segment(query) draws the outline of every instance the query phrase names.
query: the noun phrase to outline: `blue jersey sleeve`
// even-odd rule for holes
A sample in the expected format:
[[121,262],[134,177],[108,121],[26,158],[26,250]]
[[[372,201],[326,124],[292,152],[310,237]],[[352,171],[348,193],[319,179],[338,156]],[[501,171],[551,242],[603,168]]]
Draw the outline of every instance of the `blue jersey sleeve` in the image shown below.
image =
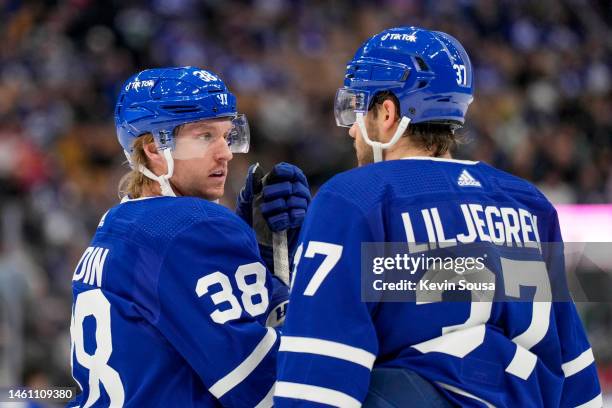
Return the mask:
[[[596,367],[592,350],[574,303],[570,301],[553,303],[553,314],[555,318],[561,353],[562,369],[565,379],[563,385],[560,407],[574,407],[578,406],[601,407],[602,403],[601,390]],[[565,275],[558,277],[555,272],[559,271],[565,273],[564,256],[564,248],[557,213],[553,208],[549,220],[548,238],[549,244],[544,248],[548,250],[545,256],[548,270],[553,272],[551,279],[561,281],[552,283],[566,285]]]
[[260,260],[255,239],[246,226],[237,219],[217,217],[204,220],[190,227],[178,235],[168,247],[164,255],[158,285],[159,316],[156,322],[157,328],[199,376],[211,394],[219,400],[223,406],[241,407],[272,406],[272,388],[275,381],[276,359],[279,337],[276,329],[265,326],[272,296],[272,277]]
[[[360,209],[332,192],[321,191],[313,202],[303,228],[301,242],[296,252],[293,281],[288,311],[279,352],[278,379],[275,391],[275,407],[332,405],[345,407],[360,406],[368,390],[371,370],[378,351],[378,343],[376,333],[371,317],[372,305],[361,301],[360,278],[360,258],[361,242],[372,242],[375,231],[369,228]],[[342,221],[337,217],[342,213]]]

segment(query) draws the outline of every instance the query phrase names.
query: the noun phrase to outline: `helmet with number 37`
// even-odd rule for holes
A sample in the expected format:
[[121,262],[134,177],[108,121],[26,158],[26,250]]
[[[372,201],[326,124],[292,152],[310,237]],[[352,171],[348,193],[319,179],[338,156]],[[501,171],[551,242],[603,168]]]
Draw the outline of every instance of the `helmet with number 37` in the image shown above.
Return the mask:
[[207,119],[230,118],[233,126],[227,138],[232,153],[247,153],[249,148],[249,128],[245,115],[238,114],[236,108],[236,98],[228,89],[222,80],[211,72],[195,67],[177,67],[175,68],[161,68],[144,70],[128,79],[123,86],[117,101],[115,112],[115,121],[118,139],[127,154],[131,153],[133,141],[138,137],[151,132],[159,149],[174,148],[174,131],[176,127],[183,124]]
[[429,122],[453,124],[459,126],[463,125],[468,106],[473,101],[473,84],[471,63],[463,46],[453,37],[445,33],[414,27],[400,27],[386,30],[372,37],[361,46],[347,66],[343,87],[337,91],[334,111],[338,126],[351,127],[356,120],[357,113],[365,114],[371,106],[375,95],[382,91],[389,91],[398,98],[400,106],[400,117],[406,117],[411,124]]

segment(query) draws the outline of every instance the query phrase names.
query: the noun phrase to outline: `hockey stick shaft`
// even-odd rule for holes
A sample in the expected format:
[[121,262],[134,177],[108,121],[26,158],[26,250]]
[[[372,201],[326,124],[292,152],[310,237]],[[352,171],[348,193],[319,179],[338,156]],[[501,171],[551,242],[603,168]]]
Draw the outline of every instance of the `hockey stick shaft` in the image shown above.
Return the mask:
[[273,232],[273,250],[274,272],[275,275],[288,286],[290,282],[289,275],[289,263],[287,241],[287,231]]

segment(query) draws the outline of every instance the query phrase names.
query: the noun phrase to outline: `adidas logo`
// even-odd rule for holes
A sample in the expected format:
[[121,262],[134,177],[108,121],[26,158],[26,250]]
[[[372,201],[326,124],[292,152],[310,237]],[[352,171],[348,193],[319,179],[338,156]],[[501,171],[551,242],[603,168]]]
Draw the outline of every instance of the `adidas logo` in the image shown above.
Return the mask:
[[460,175],[457,181],[458,185],[461,186],[482,187],[481,183],[471,176],[471,175],[468,171],[464,169]]

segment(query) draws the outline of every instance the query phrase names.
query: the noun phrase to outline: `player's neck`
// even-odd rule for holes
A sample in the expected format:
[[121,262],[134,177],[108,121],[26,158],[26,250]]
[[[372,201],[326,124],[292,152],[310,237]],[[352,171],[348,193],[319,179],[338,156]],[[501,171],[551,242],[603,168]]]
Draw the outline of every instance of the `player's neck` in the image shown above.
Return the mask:
[[[393,148],[390,150],[385,152],[384,158],[386,161],[391,160],[397,160],[405,158],[414,157],[434,157],[433,152],[428,150],[415,148],[411,146],[404,146],[402,147],[398,146],[398,148]],[[451,155],[448,151],[442,155],[437,157],[449,159],[453,157]]]
[[148,184],[149,185],[144,186],[142,192],[141,197],[150,197],[161,196],[161,189],[159,185],[160,184],[156,182]]

